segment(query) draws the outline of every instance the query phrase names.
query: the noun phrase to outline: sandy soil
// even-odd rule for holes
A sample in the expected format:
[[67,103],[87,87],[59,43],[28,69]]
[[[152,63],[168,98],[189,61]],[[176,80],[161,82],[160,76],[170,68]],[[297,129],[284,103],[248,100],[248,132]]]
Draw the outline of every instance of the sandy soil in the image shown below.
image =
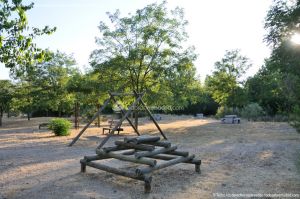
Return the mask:
[[[38,124],[49,120],[49,118],[34,118],[29,122],[24,119],[4,119],[4,125],[0,130],[0,199],[9,198],[29,198],[33,199],[48,198],[140,198],[158,199],[163,198],[214,198],[213,193],[254,194],[261,193],[292,193],[300,194],[300,135],[286,123],[247,122],[243,120],[241,125],[222,124],[218,121],[210,119],[197,119],[187,116],[176,117],[172,116],[164,116],[160,123],[162,128],[173,143],[179,145],[180,149],[189,151],[202,160],[201,174],[194,173],[194,165],[182,164],[158,171],[153,175],[152,188],[152,194],[143,194],[143,182],[130,179],[111,174],[88,167],[86,173],[80,173],[80,167],[79,160],[85,155],[93,155],[98,142],[102,139],[101,129],[94,127],[89,128],[82,138],[72,147],[66,147],[79,130],[72,130],[72,135],[67,137],[55,137],[49,130],[38,130]],[[141,122],[140,130],[148,134],[156,134],[155,126],[146,119]],[[111,145],[114,140],[121,139],[125,136],[134,135],[130,127],[125,127],[125,132],[120,136],[114,136],[107,145]],[[132,166],[118,161],[106,160],[109,164],[124,168]]]

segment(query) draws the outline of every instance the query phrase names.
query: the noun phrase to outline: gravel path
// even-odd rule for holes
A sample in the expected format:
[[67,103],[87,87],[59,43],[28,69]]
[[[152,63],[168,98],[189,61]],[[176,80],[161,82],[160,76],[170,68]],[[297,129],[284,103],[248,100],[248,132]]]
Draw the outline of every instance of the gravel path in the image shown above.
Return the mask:
[[[66,146],[79,131],[72,130],[72,136],[66,137],[54,137],[52,133],[46,130],[38,130],[37,125],[48,120],[47,118],[35,118],[29,122],[24,119],[4,120],[4,125],[0,130],[0,199],[21,198],[35,199],[66,198],[147,198],[152,199],[171,198],[216,198],[217,194],[227,193],[236,194],[280,194],[287,193],[300,194],[300,135],[286,123],[244,122],[240,125],[222,124],[215,120],[207,119],[200,120],[185,116],[178,117],[172,116],[163,116],[163,120],[159,122],[172,143],[176,143],[180,149],[189,151],[202,160],[201,174],[195,174],[193,165],[182,164],[157,171],[153,176],[152,193],[144,195],[143,190],[143,183],[138,181],[111,174],[88,167],[85,174],[80,173],[80,167],[79,160],[85,155],[92,155],[99,140],[103,138],[98,128],[90,128],[75,146],[71,147]],[[153,124],[145,119],[139,129],[143,132],[155,134],[155,129]],[[107,160],[106,163],[118,167],[129,168],[133,165],[122,163],[118,161]],[[132,130],[125,126],[126,135],[133,135]],[[124,136],[114,136],[108,145]]]

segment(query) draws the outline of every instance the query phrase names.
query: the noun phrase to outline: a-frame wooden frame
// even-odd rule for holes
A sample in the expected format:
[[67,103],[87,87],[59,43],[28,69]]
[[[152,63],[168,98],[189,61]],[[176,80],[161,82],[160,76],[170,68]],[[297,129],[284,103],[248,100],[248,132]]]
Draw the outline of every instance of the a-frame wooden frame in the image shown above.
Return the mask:
[[[123,116],[110,132],[102,141],[98,146],[97,149],[99,149],[105,145],[105,144],[118,128],[126,118],[130,125],[134,130],[137,135],[140,136],[140,134],[138,130],[133,124],[129,117],[130,114],[139,103],[143,106],[150,118],[153,122],[159,131],[163,138],[167,140],[167,138],[163,132],[155,119],[152,114],[143,101],[142,98],[144,95],[144,93],[138,93],[135,91],[132,93],[119,93],[109,92],[110,98],[106,99],[104,103],[97,112],[81,131],[78,134],[72,141],[69,145],[70,146],[74,145],[90,125],[101,113],[107,105],[111,102],[115,103],[120,109]],[[117,96],[124,96],[126,95],[130,95],[135,96],[135,100],[128,109],[126,112],[120,104],[119,104],[115,98]]]

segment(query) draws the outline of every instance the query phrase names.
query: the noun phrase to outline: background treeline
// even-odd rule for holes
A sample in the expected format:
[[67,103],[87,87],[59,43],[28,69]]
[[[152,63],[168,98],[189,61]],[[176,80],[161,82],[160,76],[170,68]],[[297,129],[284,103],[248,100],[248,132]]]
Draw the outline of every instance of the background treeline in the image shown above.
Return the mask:
[[[5,111],[9,115],[25,113],[29,119],[33,116],[69,116],[73,114],[75,103],[79,103],[81,116],[90,117],[108,96],[108,91],[129,92],[133,90],[140,92],[146,91],[145,100],[148,105],[159,107],[175,107],[164,111],[160,109],[156,112],[183,114],[190,114],[203,113],[207,115],[216,115],[220,117],[226,114],[238,114],[250,120],[277,121],[289,121],[295,126],[299,128],[300,106],[300,46],[291,43],[291,37],[299,31],[298,20],[300,16],[300,0],[293,3],[275,0],[266,17],[265,22],[266,35],[265,40],[272,50],[271,56],[265,60],[264,64],[255,75],[246,79],[245,75],[251,64],[248,58],[235,49],[226,51],[223,58],[215,63],[213,73],[207,76],[202,84],[196,73],[194,62],[197,57],[193,46],[185,47],[184,43],[188,37],[185,28],[187,22],[184,18],[184,11],[179,8],[169,11],[166,6],[166,2],[159,4],[151,4],[126,17],[121,17],[119,11],[107,14],[112,24],[99,23],[100,36],[96,40],[98,47],[90,55],[90,69],[84,73],[79,70],[73,57],[64,53],[38,49],[33,42],[34,37],[44,34],[50,34],[56,30],[46,27],[41,30],[35,28],[31,34],[28,30],[25,12],[33,7],[33,4],[25,5],[20,1],[4,1],[4,6],[0,8],[4,17],[1,18],[1,35],[10,35],[10,37],[1,37],[0,61],[10,68],[12,80],[0,80],[0,103],[1,119]],[[124,96],[122,105],[126,107],[134,100]],[[14,21],[9,16],[15,11],[20,18]],[[112,112],[113,107],[109,107],[105,112]],[[180,111],[176,107],[183,107]]]

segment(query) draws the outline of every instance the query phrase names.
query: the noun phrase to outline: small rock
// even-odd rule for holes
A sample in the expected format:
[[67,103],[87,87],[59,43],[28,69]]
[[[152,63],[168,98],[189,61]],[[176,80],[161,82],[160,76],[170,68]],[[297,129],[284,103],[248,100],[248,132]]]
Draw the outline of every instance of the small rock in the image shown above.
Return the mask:
[[222,186],[225,187],[227,185],[224,183],[222,183]]
[[117,190],[113,190],[113,193],[117,193]]

